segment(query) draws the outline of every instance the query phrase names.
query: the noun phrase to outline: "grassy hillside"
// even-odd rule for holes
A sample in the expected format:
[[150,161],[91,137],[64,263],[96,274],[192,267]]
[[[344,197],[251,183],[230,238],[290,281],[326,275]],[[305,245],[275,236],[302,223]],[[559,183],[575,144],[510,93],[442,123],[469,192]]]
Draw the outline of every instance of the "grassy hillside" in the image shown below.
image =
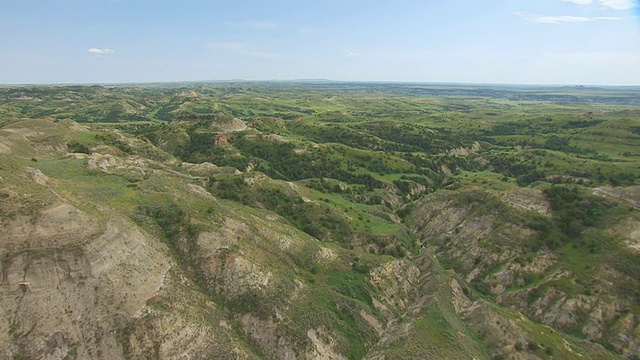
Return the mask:
[[207,83],[190,85],[17,87],[0,87],[0,219],[5,234],[0,239],[3,278],[0,295],[0,356],[31,358],[37,354],[75,358],[166,358],[181,354],[219,358],[439,359],[576,358],[637,358],[640,354],[640,254],[640,94],[635,89],[478,87],[351,83]]

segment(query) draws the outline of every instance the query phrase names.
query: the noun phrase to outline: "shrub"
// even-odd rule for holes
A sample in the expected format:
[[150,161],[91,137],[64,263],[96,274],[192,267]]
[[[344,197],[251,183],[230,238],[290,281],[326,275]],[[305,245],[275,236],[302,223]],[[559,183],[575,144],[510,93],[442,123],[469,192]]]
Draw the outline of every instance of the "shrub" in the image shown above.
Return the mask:
[[76,153],[81,153],[90,154],[90,150],[87,146],[76,141],[72,141],[68,143],[67,144],[67,148],[69,152]]

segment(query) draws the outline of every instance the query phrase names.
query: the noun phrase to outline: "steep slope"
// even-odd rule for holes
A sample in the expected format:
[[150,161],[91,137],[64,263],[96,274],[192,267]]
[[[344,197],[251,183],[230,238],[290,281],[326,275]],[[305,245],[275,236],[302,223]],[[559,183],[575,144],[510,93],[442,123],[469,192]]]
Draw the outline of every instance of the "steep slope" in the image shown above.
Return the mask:
[[[2,159],[2,223],[3,233],[0,237],[0,249],[2,260],[0,352],[3,358],[21,357],[26,358],[121,358],[129,355],[142,354],[152,357],[154,353],[163,357],[178,357],[189,353],[205,357],[235,353],[242,358],[250,357],[246,344],[213,320],[224,317],[222,311],[214,306],[204,307],[207,301],[199,288],[191,283],[172,257],[166,245],[154,234],[137,225],[114,204],[99,200],[110,197],[108,192],[116,190],[115,183],[102,183],[98,180],[70,166],[87,166],[84,160],[64,156],[65,136],[74,136],[73,124],[54,125],[46,122],[17,123],[8,133],[24,135],[6,140],[12,156]],[[158,306],[158,300],[165,297],[179,304],[179,310],[173,311]],[[147,341],[133,341],[140,331],[147,337],[154,332],[158,335]],[[43,166],[44,173],[33,166]],[[40,157],[30,160],[24,155]],[[43,149],[44,141],[51,142]],[[91,193],[97,190],[106,194]]]
[[[82,358],[198,357],[205,358],[362,358],[379,337],[378,332],[393,314],[383,314],[372,304],[377,292],[368,280],[368,271],[388,262],[392,258],[371,256],[324,243],[292,227],[287,220],[271,212],[216,199],[203,187],[209,179],[192,174],[195,166],[185,166],[145,142],[110,131],[89,132],[72,130],[73,123],[55,124],[45,121],[28,121],[12,124],[9,132],[29,135],[5,141],[10,155],[2,160],[2,305],[2,355],[8,357],[29,357],[63,358],[67,356]],[[65,153],[72,141],[83,142],[88,153]],[[45,149],[39,148],[45,138],[52,143]]]
[[[112,130],[91,130],[69,121],[55,123],[40,120],[17,122],[0,129],[2,151],[0,181],[2,282],[0,286],[0,355],[5,358],[239,358],[301,359],[542,358],[615,358],[599,342],[619,353],[635,353],[637,320],[631,293],[579,295],[557,284],[572,276],[556,252],[540,249],[524,262],[516,258],[528,256],[523,247],[537,234],[529,222],[548,215],[553,207],[540,190],[520,190],[500,197],[477,190],[439,191],[420,200],[407,211],[407,224],[415,234],[366,237],[351,229],[346,239],[326,225],[319,239],[297,228],[296,218],[281,205],[281,201],[320,220],[331,215],[355,229],[366,221],[353,219],[349,207],[307,198],[335,199],[331,194],[322,193],[304,184],[275,180],[253,170],[246,174],[208,164],[184,164],[146,141]],[[392,188],[380,196],[388,204],[359,204],[368,219],[400,206]],[[420,243],[406,245],[417,250],[391,257],[381,250],[414,240]],[[576,337],[575,329],[594,328],[602,333],[584,331],[586,339]],[[312,185],[340,189],[350,185],[329,182]],[[610,231],[621,233],[635,229],[626,222]],[[558,322],[564,316],[574,316],[577,325]],[[389,221],[385,228],[402,229],[402,225]],[[529,283],[527,273],[542,274]],[[228,194],[238,190],[238,200]]]
[[[618,353],[632,356],[638,352],[638,281],[637,252],[615,229],[629,236],[639,219],[637,212],[610,198],[598,198],[575,188],[571,190],[551,188],[545,191],[529,189],[527,196],[522,190],[508,191],[502,194],[474,189],[462,189],[455,192],[441,191],[418,201],[407,221],[420,238],[423,245],[449,267],[453,269],[486,298],[504,307],[517,310],[532,320],[606,347]],[[573,235],[564,214],[568,207],[583,214],[593,214],[593,223]],[[558,193],[576,197],[575,204],[563,197],[561,207],[556,198],[547,196]]]

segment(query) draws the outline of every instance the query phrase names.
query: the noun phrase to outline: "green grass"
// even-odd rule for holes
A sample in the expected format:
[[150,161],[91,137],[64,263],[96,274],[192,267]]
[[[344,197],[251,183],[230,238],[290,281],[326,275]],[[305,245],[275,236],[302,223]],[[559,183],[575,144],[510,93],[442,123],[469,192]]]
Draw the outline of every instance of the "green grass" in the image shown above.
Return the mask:
[[140,198],[138,192],[132,187],[133,183],[123,176],[107,174],[96,171],[91,171],[86,168],[86,160],[79,160],[71,158],[43,158],[34,163],[25,161],[22,163],[38,168],[47,176],[57,179],[68,191],[72,192],[74,197],[81,198],[99,203],[108,203],[126,210],[132,210]]
[[[545,274],[532,275],[524,286],[512,285],[508,291],[555,288],[572,296],[590,294],[628,302],[630,311],[638,313],[640,261],[611,230],[622,218],[638,219],[630,209],[590,197],[591,187],[609,185],[624,186],[640,184],[640,125],[636,89],[515,88],[403,84],[399,85],[354,83],[322,84],[237,83],[190,86],[82,87],[0,87],[0,125],[3,130],[26,130],[27,139],[16,138],[9,158],[0,158],[3,197],[24,194],[21,212],[30,213],[56,200],[52,190],[80,207],[107,207],[138,220],[138,225],[165,240],[187,277],[192,277],[205,298],[220,305],[231,316],[249,313],[278,325],[278,335],[289,336],[295,344],[308,344],[308,330],[324,328],[338,351],[351,359],[364,358],[378,343],[378,336],[360,315],[362,310],[381,320],[411,325],[382,351],[390,358],[454,358],[487,357],[490,352],[453,310],[448,282],[454,271],[433,270],[434,284],[414,297],[432,296],[413,314],[390,308],[393,319],[387,319],[372,304],[381,294],[368,282],[369,271],[392,259],[389,254],[410,261],[417,241],[432,242],[442,261],[463,272],[479,268],[483,277],[502,270],[513,254],[531,260],[543,251],[551,251],[557,261]],[[155,165],[142,176],[118,169],[111,174],[87,170],[86,160],[62,157],[65,143],[70,150],[86,152],[95,145],[107,145],[124,153],[168,163],[173,155],[188,162],[208,162],[245,169],[249,163],[270,177],[255,186],[244,183],[251,175],[186,176],[178,165]],[[274,277],[268,288],[231,300],[208,283],[204,266],[220,255],[241,256]],[[513,322],[532,339],[531,352],[544,359],[567,359],[596,354],[568,335],[525,319],[515,312],[491,304],[491,308]],[[501,193],[529,185],[545,191],[555,205],[551,217],[520,211],[499,200]],[[460,223],[440,234],[411,225],[413,220],[443,202],[468,212]],[[470,245],[457,243],[467,227],[490,218],[491,235],[481,239],[468,238]],[[237,117],[254,128],[228,135],[227,145],[215,141],[222,124]],[[197,241],[201,231],[225,238],[225,246],[214,251]],[[51,178],[50,185],[34,186],[24,168],[35,167]],[[126,144],[113,135],[114,128],[152,143]],[[67,117],[90,125],[90,132],[72,131],[62,119]],[[413,181],[427,186],[428,199],[422,194],[409,195]],[[576,199],[553,193],[574,185],[580,190]],[[500,260],[467,253],[476,244]],[[478,141],[482,148],[465,156],[451,150],[471,147]],[[240,336],[256,354],[265,355],[247,334]],[[320,248],[330,248],[336,258],[319,259]],[[180,302],[150,304],[162,312]],[[547,277],[566,269],[569,276],[551,281]],[[189,185],[204,186],[214,197],[194,191]],[[281,135],[283,143],[260,136],[270,134]],[[622,276],[606,276],[605,265]],[[602,292],[604,282],[612,283],[610,291]],[[24,100],[21,95],[33,96],[41,101]],[[396,223],[398,213],[408,222]],[[460,265],[471,257],[472,267]],[[298,300],[286,302],[297,291]],[[475,293],[473,299],[490,303]],[[582,337],[578,329],[567,329]]]
[[[547,326],[535,323],[518,313],[503,309],[495,309],[508,319],[509,319],[526,332],[534,341],[530,343],[536,346],[531,346],[528,344],[523,344],[523,348],[534,353],[538,356],[544,359],[583,359],[585,354],[591,354],[591,356],[603,359],[614,359],[618,358],[605,350],[591,349],[584,348],[579,344],[578,339],[554,330]],[[553,356],[550,356],[545,350],[549,347],[553,349]]]

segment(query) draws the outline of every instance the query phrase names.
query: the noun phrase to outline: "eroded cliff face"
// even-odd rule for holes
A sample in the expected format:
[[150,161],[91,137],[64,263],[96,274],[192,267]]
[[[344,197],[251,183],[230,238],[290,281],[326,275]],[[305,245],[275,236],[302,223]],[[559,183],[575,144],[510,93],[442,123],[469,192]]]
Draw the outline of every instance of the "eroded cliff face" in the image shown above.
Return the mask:
[[[224,357],[250,358],[246,345],[224,325],[225,313],[210,302],[176,262],[166,244],[154,233],[142,228],[124,211],[115,207],[108,201],[96,201],[78,187],[82,181],[71,182],[69,178],[45,175],[38,169],[23,164],[18,153],[2,163],[0,208],[4,211],[0,223],[0,249],[2,280],[0,284],[0,358],[36,358],[51,359],[74,358],[137,358]],[[11,144],[10,151],[15,152],[16,142],[20,142],[20,151],[28,155],[66,156],[58,150],[64,145],[53,143],[43,151],[38,136],[47,136],[45,131],[64,132],[70,124],[57,125],[27,123],[25,128],[17,127],[4,142]],[[70,157],[90,170],[104,171],[137,169],[141,172],[153,170],[143,160],[106,155],[89,158],[79,155]]]
[[[0,327],[0,353],[4,359],[19,356],[30,358],[119,358],[139,356],[173,358],[191,354],[207,358],[216,354],[236,354],[240,359],[249,357],[243,347],[226,328],[219,324],[225,318],[216,306],[200,307],[206,303],[198,287],[190,283],[171,257],[167,248],[156,236],[142,229],[114,210],[102,207],[90,208],[90,214],[56,196],[55,202],[28,215],[21,215],[2,224],[4,232],[0,237],[0,250],[2,254],[2,281],[0,285],[0,307],[2,311]],[[165,297],[171,300],[164,304]]]
[[[338,248],[320,246],[320,242],[292,227],[278,216],[266,211],[250,211],[240,206],[222,204],[201,185],[206,179],[191,166],[176,167],[174,159],[142,142],[117,133],[104,135],[134,149],[132,154],[125,154],[109,144],[92,148],[92,155],[63,153],[64,136],[51,145],[48,152],[36,146],[45,134],[41,125],[65,135],[73,125],[26,122],[23,128],[17,125],[3,141],[12,157],[2,164],[2,177],[0,254],[2,258],[2,281],[0,285],[0,358],[221,358],[345,359],[351,345],[345,334],[333,328],[335,315],[325,316],[317,312],[336,299],[320,299],[319,307],[310,309],[307,303],[336,288],[314,289],[313,280],[305,277],[312,265],[351,269],[351,255]],[[357,303],[333,303],[347,311],[362,311],[358,323],[375,335],[374,325],[380,328],[380,320],[364,305]],[[205,175],[213,175],[209,166]],[[16,142],[24,149],[15,150]]]
[[[638,319],[631,301],[610,281],[620,279],[636,284],[619,267],[605,264],[590,270],[598,274],[591,294],[578,294],[567,285],[582,281],[574,268],[565,267],[560,253],[545,248],[530,254],[525,245],[538,234],[522,221],[529,212],[551,217],[550,206],[540,190],[526,189],[507,194],[436,192],[415,203],[406,221],[420,245],[416,252],[397,258],[347,248],[313,238],[273,212],[219,199],[207,191],[207,177],[233,173],[210,164],[186,165],[141,140],[114,133],[97,134],[129,147],[127,154],[111,143],[94,147],[91,154],[66,154],[63,143],[77,131],[87,131],[71,122],[56,124],[29,122],[13,125],[0,150],[11,155],[0,163],[0,251],[2,278],[0,285],[0,358],[89,359],[97,358],[350,359],[497,358],[524,359],[548,358],[553,351],[558,358],[614,358],[613,352],[632,355],[638,352]],[[637,218],[628,218],[607,230],[632,242]],[[242,181],[259,181],[298,192],[297,184],[280,184],[257,172]],[[566,335],[563,331],[580,333],[584,340]],[[54,131],[59,138],[44,135]]]
[[[620,246],[619,253],[607,256],[572,259],[571,246],[558,249],[539,248],[535,243],[547,240],[529,225],[531,211],[547,217],[553,216],[549,203],[542,192],[532,189],[521,189],[514,193],[493,194],[474,190],[455,196],[441,192],[424,198],[407,220],[421,238],[423,245],[441,261],[451,267],[477,290],[504,308],[517,310],[529,319],[586,338],[582,344],[594,349],[603,345],[620,354],[631,356],[638,353],[637,323],[639,315],[632,310],[637,304],[637,299],[629,286],[638,286],[637,281],[615,264],[624,261],[630,261],[633,252],[632,235],[638,220],[637,214],[631,211],[617,223],[610,223],[603,233],[614,235],[614,239],[600,238],[598,246]],[[507,347],[507,343],[520,344],[518,348],[526,347],[524,339],[512,336],[517,333],[508,322],[497,320],[500,326],[493,324],[490,333],[503,333],[504,344],[488,343],[490,347]],[[464,310],[466,324],[483,334],[488,330],[483,324],[491,324],[494,320],[482,319],[476,311],[479,307],[470,307],[474,311]],[[587,239],[603,229],[582,235]],[[616,201],[612,196],[606,201]],[[627,195],[631,190],[621,191]]]
[[[116,336],[117,331],[144,306],[147,299],[157,292],[171,263],[154,242],[125,220],[114,216],[102,224],[76,236],[66,233],[68,222],[56,223],[54,219],[61,220],[60,211],[73,210],[68,214],[82,219],[81,211],[69,205],[56,205],[32,219],[35,230],[29,236],[31,244],[38,244],[37,248],[26,245],[19,253],[4,254],[2,292],[2,307],[5,312],[3,333],[10,335],[12,341],[2,343],[14,346],[8,349],[15,353],[35,357],[40,353],[53,358],[67,354],[116,356],[122,353]],[[58,248],[55,240],[60,237],[66,239],[65,243]],[[48,228],[45,232],[37,230],[43,227]]]

